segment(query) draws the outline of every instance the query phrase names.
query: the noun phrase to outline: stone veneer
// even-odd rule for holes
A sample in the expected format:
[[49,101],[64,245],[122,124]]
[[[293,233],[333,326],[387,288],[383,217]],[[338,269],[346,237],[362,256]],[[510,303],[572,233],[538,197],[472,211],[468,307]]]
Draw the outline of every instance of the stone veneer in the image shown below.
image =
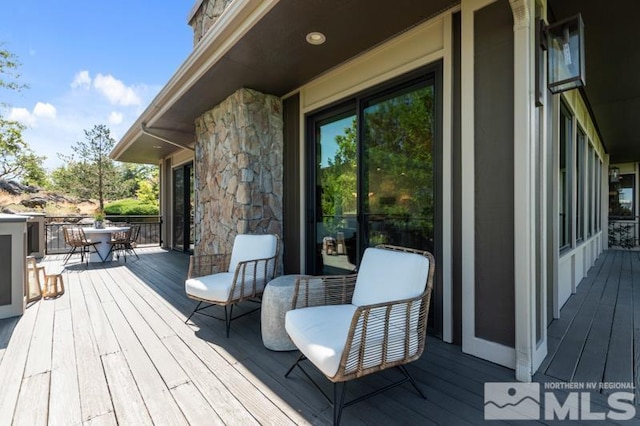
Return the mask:
[[194,32],[193,42],[194,46],[198,43],[215,23],[219,17],[227,7],[233,0],[201,0],[201,2],[197,9],[189,21],[189,24],[192,28]]
[[263,234],[272,233],[282,236],[283,158],[283,130],[282,103],[279,97],[268,95],[249,89],[240,89],[196,120],[195,179],[195,254],[210,254],[230,252],[235,235],[247,233]]

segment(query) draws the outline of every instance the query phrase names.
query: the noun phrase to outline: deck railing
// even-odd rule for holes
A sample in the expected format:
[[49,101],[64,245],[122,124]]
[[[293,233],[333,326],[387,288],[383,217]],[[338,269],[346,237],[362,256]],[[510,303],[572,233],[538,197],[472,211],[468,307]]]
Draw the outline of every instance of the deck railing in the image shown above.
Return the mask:
[[634,217],[620,217],[612,216],[609,218],[608,233],[608,239],[609,247],[617,247],[630,249],[638,246],[638,216]]
[[[72,225],[89,226],[93,226],[93,218],[90,216],[45,216],[45,228],[46,254],[54,254],[68,252],[69,248],[65,243],[62,227]],[[140,225],[140,233],[137,242],[138,245],[162,245],[162,234],[161,232],[162,216],[143,216],[139,215],[125,216],[107,215],[106,220],[112,223],[121,223],[136,224]]]

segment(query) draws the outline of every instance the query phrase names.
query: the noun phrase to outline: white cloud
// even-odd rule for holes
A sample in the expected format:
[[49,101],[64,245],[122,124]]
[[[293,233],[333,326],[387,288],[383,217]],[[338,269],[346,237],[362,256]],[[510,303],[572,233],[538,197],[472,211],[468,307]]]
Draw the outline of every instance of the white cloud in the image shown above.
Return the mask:
[[57,112],[56,108],[52,104],[48,103],[38,102],[34,108],[33,112],[33,116],[41,118],[54,119],[56,118]]
[[12,121],[16,121],[28,126],[33,126],[35,123],[35,118],[28,109],[24,108],[18,108],[14,107],[13,109],[12,107],[8,116],[8,119]]
[[17,121],[25,125],[32,127],[38,125],[38,119],[48,119],[52,120],[56,119],[57,111],[53,105],[49,103],[37,102],[32,112],[26,108],[18,107],[11,108],[8,117],[9,120]]
[[116,125],[122,123],[123,119],[123,114],[119,112],[113,111],[109,114],[108,120],[109,124]]
[[79,88],[88,89],[91,85],[91,78],[87,70],[82,70],[76,74],[71,84],[71,88]]
[[[73,145],[77,142],[85,139],[84,130],[89,130],[98,124],[105,124],[110,128],[112,137],[117,141],[127,130],[161,88],[161,86],[141,83],[136,85],[126,86],[114,77],[105,74],[99,78],[97,73],[79,71],[75,76],[76,87],[72,88],[70,84],[62,87],[62,92],[56,97],[49,100],[52,106],[48,107],[46,102],[40,101],[41,105],[37,107],[38,97],[27,104],[36,107],[16,108],[23,105],[17,104],[13,110],[7,107],[6,116],[12,115],[12,119],[17,119],[29,127],[23,132],[24,140],[40,155],[48,157],[43,164],[49,171],[64,164],[57,154],[73,155]],[[93,85],[102,82],[106,89],[111,79],[112,87],[121,87],[113,92],[130,93],[129,98],[137,100],[138,104],[114,106],[114,102],[102,91]],[[51,116],[55,109],[55,119],[46,119],[47,113]],[[67,82],[71,80],[67,75]],[[127,96],[121,98],[126,100]]]
[[111,104],[124,106],[141,105],[141,100],[132,87],[127,87],[122,81],[115,78],[111,75],[98,74],[93,81],[94,88],[104,95],[108,99]]

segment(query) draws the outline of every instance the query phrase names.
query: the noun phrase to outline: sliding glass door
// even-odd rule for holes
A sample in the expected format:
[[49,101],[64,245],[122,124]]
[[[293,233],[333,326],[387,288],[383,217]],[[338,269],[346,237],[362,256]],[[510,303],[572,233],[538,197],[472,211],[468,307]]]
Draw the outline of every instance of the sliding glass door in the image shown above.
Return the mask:
[[174,250],[192,252],[194,239],[193,206],[193,165],[194,164],[190,163],[173,169],[173,243],[172,245]]
[[390,244],[434,251],[436,215],[435,174],[437,105],[436,96],[436,72],[427,70],[412,75],[346,100],[342,103],[312,115],[308,121],[310,145],[310,171],[308,191],[308,239],[307,272],[315,274],[344,274],[354,271],[365,248],[379,244]]

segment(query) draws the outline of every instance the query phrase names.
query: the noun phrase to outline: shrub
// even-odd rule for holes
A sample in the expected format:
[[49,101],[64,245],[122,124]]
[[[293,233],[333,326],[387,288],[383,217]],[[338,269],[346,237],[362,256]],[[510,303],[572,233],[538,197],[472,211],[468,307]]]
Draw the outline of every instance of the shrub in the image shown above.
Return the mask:
[[122,199],[106,204],[104,210],[107,215],[121,215],[125,216],[140,215],[159,215],[159,207],[154,204],[144,203],[134,199]]

